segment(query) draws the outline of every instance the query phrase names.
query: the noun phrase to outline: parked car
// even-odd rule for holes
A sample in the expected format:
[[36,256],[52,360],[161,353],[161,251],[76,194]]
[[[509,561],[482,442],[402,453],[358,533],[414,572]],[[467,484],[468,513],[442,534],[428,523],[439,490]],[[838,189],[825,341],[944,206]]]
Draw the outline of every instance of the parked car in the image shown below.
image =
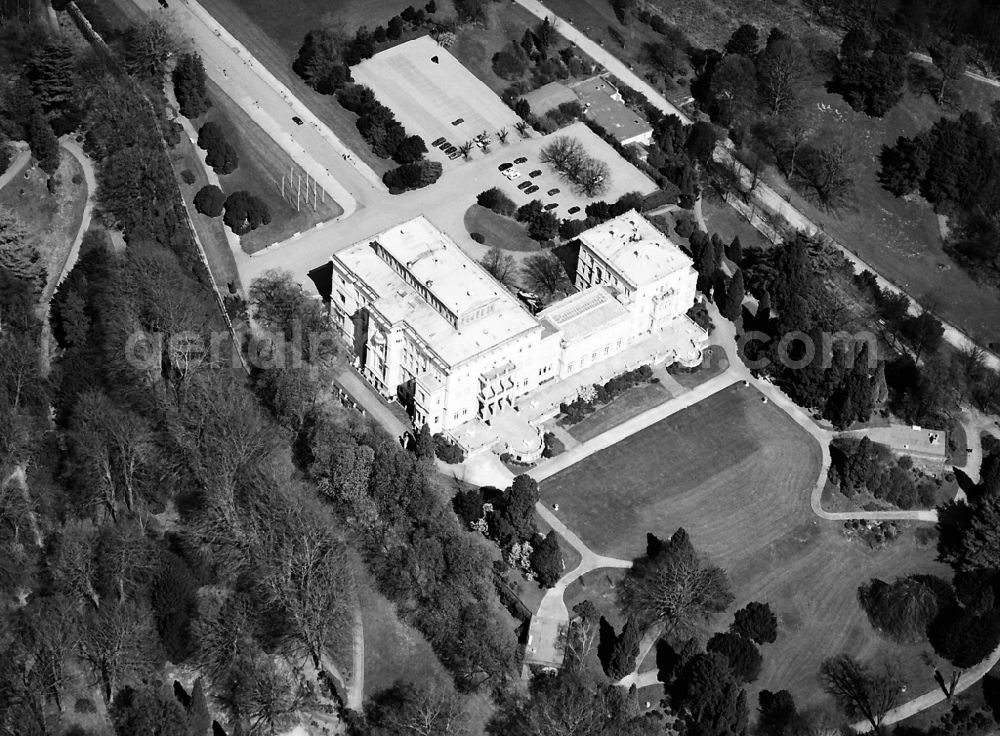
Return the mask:
[[520,190],[526,190],[531,187],[533,186],[530,181],[525,181],[520,184],[516,187]]
[[296,116],[293,116],[292,119],[295,124],[299,125],[303,125],[303,121],[300,117]]
[[526,194],[532,194],[538,191],[539,187],[535,185],[530,185],[529,187],[524,190]]
[[531,172],[530,171],[529,177],[534,178],[541,175],[543,170],[539,170],[537,169]]
[[445,153],[449,154],[456,152],[458,149],[453,145],[448,145],[447,148],[443,149]]
[[560,193],[560,189],[558,188],[554,188],[549,190],[548,189],[547,195],[550,196]]
[[559,205],[557,203],[553,202],[546,204],[542,209],[548,211],[554,209]]
[[527,158],[525,157],[519,157],[515,159],[514,163],[517,164],[523,164],[527,162]]
[[447,148],[450,144],[446,139],[442,139],[441,143],[433,144],[437,147],[443,150]]
[[455,126],[462,124],[464,122],[464,118],[459,118],[457,119],[451,123],[454,127]]
[[448,154],[449,159],[453,160],[459,157],[462,154],[456,150],[455,152]]
[[513,164],[509,162],[504,162],[506,163],[503,163],[498,166],[498,170],[502,172],[507,170],[511,168]]
[[521,177],[521,172],[516,169],[510,169],[502,173],[508,180],[512,181]]
[[580,211],[580,207],[578,206],[573,206],[568,210],[568,214],[573,215],[571,214],[575,214]]
[[432,142],[432,146],[436,147],[445,142],[447,140],[443,137],[439,137],[439,138],[435,140]]

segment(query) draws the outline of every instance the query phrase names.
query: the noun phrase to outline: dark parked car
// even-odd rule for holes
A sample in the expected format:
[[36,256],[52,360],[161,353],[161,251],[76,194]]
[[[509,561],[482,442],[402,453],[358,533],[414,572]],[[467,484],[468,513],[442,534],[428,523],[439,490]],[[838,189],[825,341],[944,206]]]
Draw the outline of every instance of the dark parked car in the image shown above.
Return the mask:
[[524,190],[526,194],[532,194],[538,191],[539,187],[535,185],[530,185],[529,187]]
[[546,204],[543,208],[544,210],[548,211],[554,209],[558,206],[558,204],[554,202]]
[[529,177],[534,178],[541,175],[542,174],[542,170],[535,170],[531,172],[530,171]]
[[465,121],[464,120],[463,118],[459,118],[452,122],[453,127],[461,124]]
[[511,168],[514,164],[507,162],[499,165],[498,168],[499,171],[506,171],[506,170]]
[[459,157],[462,154],[456,150],[455,152],[448,154],[449,159],[453,160]]
[[450,155],[458,150],[454,145],[449,145],[448,147],[444,149],[444,152]]
[[557,188],[553,188],[553,189],[548,190],[547,194],[548,196],[552,196],[559,193],[561,189]]
[[292,119],[295,124],[299,125],[303,125],[303,121],[300,117],[296,116],[293,116]]
[[451,144],[445,139],[443,139],[440,143],[432,144],[435,146],[443,150],[449,146]]
[[513,162],[516,164],[522,164],[527,162],[527,158],[525,157],[519,157]]
[[525,181],[520,184],[519,184],[517,188],[521,190],[526,190],[530,187],[533,186],[530,181]]
[[573,206],[568,210],[568,214],[575,214],[580,211],[580,207],[578,206]]
[[447,140],[443,137],[439,137],[439,138],[435,140],[432,142],[432,146],[436,147],[440,145],[446,141]]

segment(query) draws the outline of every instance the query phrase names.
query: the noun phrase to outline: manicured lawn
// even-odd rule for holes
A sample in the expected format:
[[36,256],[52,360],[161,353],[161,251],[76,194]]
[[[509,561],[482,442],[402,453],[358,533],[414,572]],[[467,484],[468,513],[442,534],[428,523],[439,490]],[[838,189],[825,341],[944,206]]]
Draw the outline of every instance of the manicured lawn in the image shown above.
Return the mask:
[[57,185],[53,194],[47,188],[48,176],[38,168],[33,159],[0,190],[0,206],[16,215],[27,231],[26,241],[38,249],[49,283],[63,267],[71,246],[80,228],[88,193],[81,166],[75,157],[62,148],[60,164],[55,174]]
[[771,243],[738,212],[718,197],[712,189],[706,188],[702,202],[702,210],[707,225],[711,233],[718,233],[727,244],[732,241],[735,236],[739,236],[742,248],[766,248],[771,247]]
[[691,389],[720,374],[727,370],[730,364],[725,349],[718,345],[711,345],[705,350],[702,364],[692,371],[679,367],[674,371],[669,372],[672,378],[687,389]]
[[[239,157],[239,166],[233,173],[219,177],[223,190],[228,194],[238,190],[246,190],[262,198],[267,204],[272,217],[271,223],[240,237],[241,248],[246,252],[253,253],[275,243],[282,242],[293,234],[307,229],[318,223],[332,219],[342,214],[343,209],[328,195],[318,203],[316,209],[303,201],[298,211],[290,201],[281,196],[281,176],[286,176],[286,187],[291,190],[287,182],[290,159],[258,125],[216,85],[208,83],[213,103],[211,109],[194,123],[196,131],[205,122],[210,120],[221,124],[227,138],[237,150]],[[298,174],[303,172],[296,166]]]
[[926,646],[898,647],[877,637],[856,601],[856,588],[873,576],[889,579],[918,571],[948,575],[930,546],[920,547],[909,530],[890,548],[876,552],[843,537],[840,523],[820,521],[809,508],[809,495],[820,468],[820,447],[772,403],[763,404],[757,390],[737,384],[569,468],[541,484],[545,503],[559,502],[561,518],[597,552],[622,557],[636,556],[644,552],[647,531],[666,537],[681,525],[689,532],[696,547],[727,570],[736,596],[735,606],[713,624],[713,631],[727,627],[731,619],[731,611],[751,600],[767,600],[779,616],[781,633],[777,643],[764,647],[764,672],[748,693],[752,705],[759,689],[791,689],[800,705],[829,706],[816,678],[821,659],[844,651],[858,656],[896,659],[910,678],[911,693],[933,688],[932,672],[918,658]]
[[581,442],[585,442],[634,417],[672,398],[671,393],[660,383],[648,383],[631,388],[608,404],[600,408],[581,421],[566,428],[570,435]]
[[541,250],[539,243],[528,237],[526,226],[512,218],[503,216],[477,204],[473,204],[466,212],[464,220],[467,231],[471,233],[477,232],[484,236],[486,247],[498,247],[509,251],[537,253]]
[[[773,404],[763,404],[756,390],[737,384],[608,448],[542,482],[542,494],[546,502],[559,502],[559,515],[597,552],[618,557],[637,556],[645,549],[645,533],[669,534],[679,525],[684,525],[705,551],[715,555],[751,534],[756,546],[780,537],[782,529],[766,532],[764,528],[794,509],[796,498],[811,489],[819,469],[820,447]],[[705,514],[706,501],[727,513]]]
[[964,427],[961,422],[957,420],[953,420],[948,427],[948,461],[950,465],[957,467],[965,467],[968,460],[968,439]]
[[206,254],[213,277],[223,290],[230,284],[239,292],[241,283],[235,259],[226,236],[225,227],[221,217],[212,218],[197,212],[193,203],[194,197],[201,188],[209,183],[203,162],[204,152],[182,134],[180,143],[169,151],[176,172],[190,171],[196,178],[191,185],[179,179],[178,183],[196,232]]

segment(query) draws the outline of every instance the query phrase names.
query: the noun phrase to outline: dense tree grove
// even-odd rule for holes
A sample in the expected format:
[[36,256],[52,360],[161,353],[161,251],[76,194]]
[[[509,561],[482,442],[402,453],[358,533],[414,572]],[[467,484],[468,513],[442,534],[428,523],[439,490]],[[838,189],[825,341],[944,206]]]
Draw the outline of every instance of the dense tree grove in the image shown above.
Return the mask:
[[888,447],[873,442],[866,436],[859,440],[848,438],[837,438],[830,444],[831,466],[828,479],[844,494],[850,497],[860,493],[868,493],[899,508],[908,509],[918,505],[931,508],[935,503],[938,487],[931,479],[923,477],[913,469],[912,458],[907,456],[895,458]]
[[[91,235],[51,305],[52,332],[58,345],[48,376],[39,375],[37,291],[18,222],[4,218],[0,271],[0,410],[3,416],[0,449],[0,585],[6,597],[22,603],[4,610],[0,629],[5,656],[0,668],[0,731],[41,736],[66,732],[74,712],[101,712],[117,733],[205,734],[214,718],[236,732],[272,733],[286,729],[311,709],[340,706],[334,667],[349,668],[357,576],[369,574],[406,620],[424,634],[461,691],[500,686],[514,671],[515,639],[495,592],[488,551],[445,510],[434,469],[361,417],[322,399],[337,352],[321,342],[300,348],[275,339],[302,329],[328,333],[320,305],[276,274],[251,287],[255,320],[270,332],[269,352],[287,357],[243,375],[207,283],[162,138],[162,76],[154,76],[129,33],[128,67],[139,84],[81,51],[73,58],[74,86],[63,98],[36,67],[36,83],[49,94],[46,113],[39,102],[9,120],[26,130],[31,117],[78,115],[85,148],[97,165],[97,213],[106,224],[122,230],[128,247],[119,253]],[[432,708],[438,725],[463,719],[461,700],[453,691],[405,690],[388,694],[356,720],[361,733],[400,733],[398,723],[416,723]],[[248,195],[237,203],[232,196],[222,205],[237,228],[268,219]],[[207,676],[185,692],[162,681],[166,660]],[[542,539],[537,559],[551,578],[556,567],[551,539]],[[220,192],[210,189],[199,208],[218,212]]]

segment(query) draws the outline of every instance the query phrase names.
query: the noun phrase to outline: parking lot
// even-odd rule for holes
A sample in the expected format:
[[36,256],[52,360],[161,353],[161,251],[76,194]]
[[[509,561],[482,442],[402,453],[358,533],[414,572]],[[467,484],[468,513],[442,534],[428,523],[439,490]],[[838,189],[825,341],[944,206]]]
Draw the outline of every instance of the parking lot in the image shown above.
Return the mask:
[[[526,159],[525,163],[516,164],[505,172],[499,170],[499,164],[494,165],[490,177],[493,183],[506,193],[519,206],[537,198],[545,205],[552,203],[557,204],[551,211],[561,219],[569,217],[583,219],[586,205],[597,200],[612,201],[628,192],[637,191],[645,195],[657,190],[655,183],[618,155],[616,151],[596,135],[584,123],[575,123],[548,136],[517,141],[515,145],[505,148],[506,154],[500,163],[512,163],[521,158]],[[571,183],[563,179],[548,165],[540,161],[541,149],[555,137],[564,135],[575,138],[581,142],[589,155],[607,163],[611,170],[607,191],[598,197],[588,197],[575,193]],[[539,188],[536,192],[528,193],[518,187],[526,181]],[[510,180],[503,174],[515,170],[520,173],[517,178]],[[559,191],[551,196],[547,193],[555,188]],[[534,177],[529,175],[537,170],[542,172]],[[575,213],[569,213],[573,207],[581,208]]]

